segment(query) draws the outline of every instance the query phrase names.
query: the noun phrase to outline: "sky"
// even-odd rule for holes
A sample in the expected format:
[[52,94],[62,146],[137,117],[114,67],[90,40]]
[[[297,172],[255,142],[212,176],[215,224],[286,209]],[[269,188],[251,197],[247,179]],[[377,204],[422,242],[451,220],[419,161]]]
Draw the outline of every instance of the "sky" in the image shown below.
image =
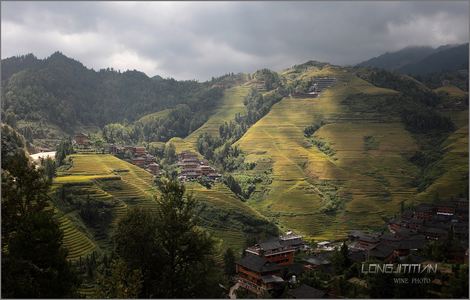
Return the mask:
[[279,70],[311,60],[341,65],[355,64],[386,52],[395,51],[408,46],[423,45],[436,47],[441,45],[469,42],[469,1],[375,1],[353,2],[349,1],[311,2],[86,2],[1,2],[1,7],[1,58],[31,53],[40,58],[45,58],[58,51],[81,62],[86,66],[96,70],[109,67],[123,71],[129,69],[143,71],[149,76],[157,75],[179,79],[205,80],[231,72],[252,72],[261,68]]

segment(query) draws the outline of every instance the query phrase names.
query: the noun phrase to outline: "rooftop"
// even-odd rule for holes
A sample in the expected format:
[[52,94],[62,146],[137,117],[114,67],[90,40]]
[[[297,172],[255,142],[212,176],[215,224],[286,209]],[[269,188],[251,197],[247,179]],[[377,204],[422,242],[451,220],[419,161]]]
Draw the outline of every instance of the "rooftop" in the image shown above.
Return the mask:
[[250,254],[248,253],[237,262],[240,265],[250,270],[260,273],[280,270],[281,268],[278,264],[270,262],[266,259],[263,257],[256,255]]
[[312,287],[305,284],[302,284],[300,287],[293,289],[288,292],[291,297],[298,299],[314,299],[321,298],[325,297],[326,293],[323,291]]

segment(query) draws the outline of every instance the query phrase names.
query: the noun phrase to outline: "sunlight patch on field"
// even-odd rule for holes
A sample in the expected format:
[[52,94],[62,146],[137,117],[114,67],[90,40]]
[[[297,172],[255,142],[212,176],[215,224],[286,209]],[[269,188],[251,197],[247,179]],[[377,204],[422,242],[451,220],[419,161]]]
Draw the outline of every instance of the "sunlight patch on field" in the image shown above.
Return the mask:
[[[111,155],[103,154],[75,154],[70,156],[73,163],[70,169],[60,174],[54,181],[54,191],[58,196],[60,186],[66,185],[68,190],[73,189],[75,197],[88,197],[91,201],[95,200],[106,201],[113,204],[112,210],[113,216],[109,231],[114,231],[118,222],[131,208],[142,208],[148,211],[157,211],[157,203],[153,197],[159,193],[153,183],[155,177],[146,171]],[[192,193],[197,200],[206,205],[206,209],[200,215],[205,227],[213,233],[214,237],[221,239],[224,248],[231,247],[238,250],[244,245],[246,237],[243,232],[244,226],[251,226],[256,229],[266,219],[237,197],[222,183],[215,184],[210,190],[197,183],[187,183],[187,192]],[[67,223],[67,232],[71,231],[73,235],[67,236],[65,245],[71,253],[73,259],[88,254],[92,247],[72,229],[77,229],[79,225],[67,219],[62,220]],[[111,240],[104,240],[98,236],[95,241],[91,241],[92,245],[98,244],[104,248],[112,246]]]
[[[253,200],[249,202],[251,206],[275,222],[283,229],[293,229],[303,234],[319,239],[327,239],[343,237],[347,234],[347,230],[383,224],[381,216],[399,209],[399,202],[403,199],[409,199],[416,191],[411,185],[412,176],[405,175],[405,169],[414,168],[404,157],[417,149],[416,143],[399,122],[381,123],[370,114],[364,121],[364,114],[352,112],[340,102],[349,95],[356,94],[385,95],[396,95],[396,91],[376,87],[363,80],[351,75],[340,73],[333,68],[325,68],[321,71],[313,70],[305,72],[302,76],[312,77],[321,76],[334,76],[339,79],[337,84],[323,92],[319,98],[310,99],[286,98],[274,105],[269,113],[250,128],[236,144],[246,153],[248,161],[272,160],[272,183],[264,187],[268,192],[262,200]],[[304,128],[321,120],[328,123],[315,133],[314,137],[327,142],[336,153],[328,156],[315,146],[310,145],[303,132]],[[328,190],[336,191],[345,206],[332,214],[323,213],[321,209],[328,201]],[[373,136],[377,144],[371,149],[365,149],[364,140],[367,135]]]
[[223,123],[232,121],[237,113],[243,114],[245,111],[244,100],[250,91],[250,87],[246,85],[240,85],[228,89],[224,91],[224,95],[221,104],[214,109],[214,113],[210,117],[203,125],[184,139],[187,142],[195,148],[196,148],[197,138],[203,133],[208,133],[215,136],[219,134],[219,128]]

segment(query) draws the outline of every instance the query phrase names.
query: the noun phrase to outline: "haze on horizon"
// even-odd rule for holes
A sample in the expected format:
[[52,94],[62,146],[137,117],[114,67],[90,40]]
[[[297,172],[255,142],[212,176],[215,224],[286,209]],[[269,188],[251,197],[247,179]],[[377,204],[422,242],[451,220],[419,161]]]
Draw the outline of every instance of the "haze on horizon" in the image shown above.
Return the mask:
[[57,51],[78,60],[88,67],[96,70],[109,67],[122,71],[135,69],[144,72],[149,76],[157,75],[179,79],[205,80],[231,72],[252,72],[263,67],[278,70],[310,60],[322,61],[340,65],[357,63],[386,52],[395,51],[408,46],[423,45],[436,47],[442,45],[468,42],[469,28],[469,3],[465,1],[415,1],[401,2],[397,1],[377,2],[358,2],[150,2],[1,2],[1,58],[31,53],[40,58],[46,57]]

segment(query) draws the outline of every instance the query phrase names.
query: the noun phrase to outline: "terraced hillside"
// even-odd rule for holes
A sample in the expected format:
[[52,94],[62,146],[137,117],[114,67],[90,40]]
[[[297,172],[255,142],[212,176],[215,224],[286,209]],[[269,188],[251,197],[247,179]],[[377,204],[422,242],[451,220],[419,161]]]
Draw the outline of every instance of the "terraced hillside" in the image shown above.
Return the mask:
[[214,111],[209,119],[203,125],[193,132],[187,137],[183,139],[179,138],[172,138],[170,142],[174,143],[178,152],[185,150],[197,151],[196,148],[197,139],[201,134],[206,132],[213,135],[218,134],[220,125],[226,122],[232,121],[237,113],[243,113],[245,110],[243,102],[250,90],[250,86],[245,84],[246,85],[239,85],[228,89],[224,91],[224,96],[220,105],[214,109]]
[[[108,250],[112,247],[112,235],[118,221],[131,207],[140,207],[150,211],[157,210],[156,203],[153,197],[157,192],[153,185],[153,176],[144,170],[110,155],[94,154],[76,154],[71,156],[74,165],[68,170],[60,174],[54,181],[54,193],[56,200],[57,214],[64,230],[64,238],[65,244],[69,251],[69,259],[75,259],[89,254],[93,251]],[[275,233],[275,228],[268,223],[263,217],[237,198],[223,184],[217,184],[209,190],[195,183],[188,186],[188,192],[193,194],[199,201],[200,216],[202,220],[202,225],[209,229],[216,237],[222,240],[222,247],[232,247],[239,250],[244,244],[247,234],[264,234],[268,232]],[[104,221],[89,223],[83,216],[83,210],[88,204],[98,208],[100,213],[105,216]]]
[[[87,255],[93,250],[109,250],[112,246],[111,239],[113,231],[117,222],[127,211],[128,207],[141,207],[151,210],[157,208],[152,196],[155,191],[153,185],[153,179],[152,175],[141,169],[109,155],[89,154],[77,154],[72,156],[73,166],[65,172],[60,173],[54,181],[53,191],[56,197],[56,206],[59,210],[58,215],[62,216],[58,219],[64,228],[64,238],[65,244],[69,251],[69,259],[75,259]],[[105,216],[103,222],[87,222],[82,215],[88,204],[99,209],[100,213]],[[89,240],[94,246],[83,247],[86,242],[80,240]]]
[[[418,194],[417,198],[422,201],[431,201],[437,195],[443,199],[457,196],[468,188],[468,134],[469,136],[468,125],[464,125],[447,138],[440,147],[443,149],[444,153],[442,159],[437,162],[433,168],[433,171],[438,172],[437,176],[437,180],[424,191]],[[444,170],[443,172],[439,172],[439,170]]]
[[[332,67],[319,70],[312,69],[298,74],[289,70],[283,75],[291,79],[308,76],[334,76],[340,79],[337,84],[323,93],[319,98],[312,99],[286,98],[274,105],[270,112],[253,126],[248,131],[237,143],[248,155],[248,160],[260,163],[260,167],[256,168],[253,175],[271,172],[272,183],[258,185],[258,194],[263,196],[251,198],[250,205],[279,224],[283,229],[294,229],[304,234],[321,239],[337,238],[345,235],[349,229],[383,224],[382,218],[397,211],[401,202],[414,200],[417,192],[412,183],[419,170],[407,160],[418,148],[416,141],[404,127],[399,117],[376,109],[371,109],[374,104],[365,102],[396,95],[395,91],[376,87],[361,79]],[[303,128],[321,120],[326,124],[316,131],[312,138],[305,138]],[[460,150],[469,154],[465,142],[466,137],[461,136]],[[354,95],[358,96],[353,104],[347,102]]]

